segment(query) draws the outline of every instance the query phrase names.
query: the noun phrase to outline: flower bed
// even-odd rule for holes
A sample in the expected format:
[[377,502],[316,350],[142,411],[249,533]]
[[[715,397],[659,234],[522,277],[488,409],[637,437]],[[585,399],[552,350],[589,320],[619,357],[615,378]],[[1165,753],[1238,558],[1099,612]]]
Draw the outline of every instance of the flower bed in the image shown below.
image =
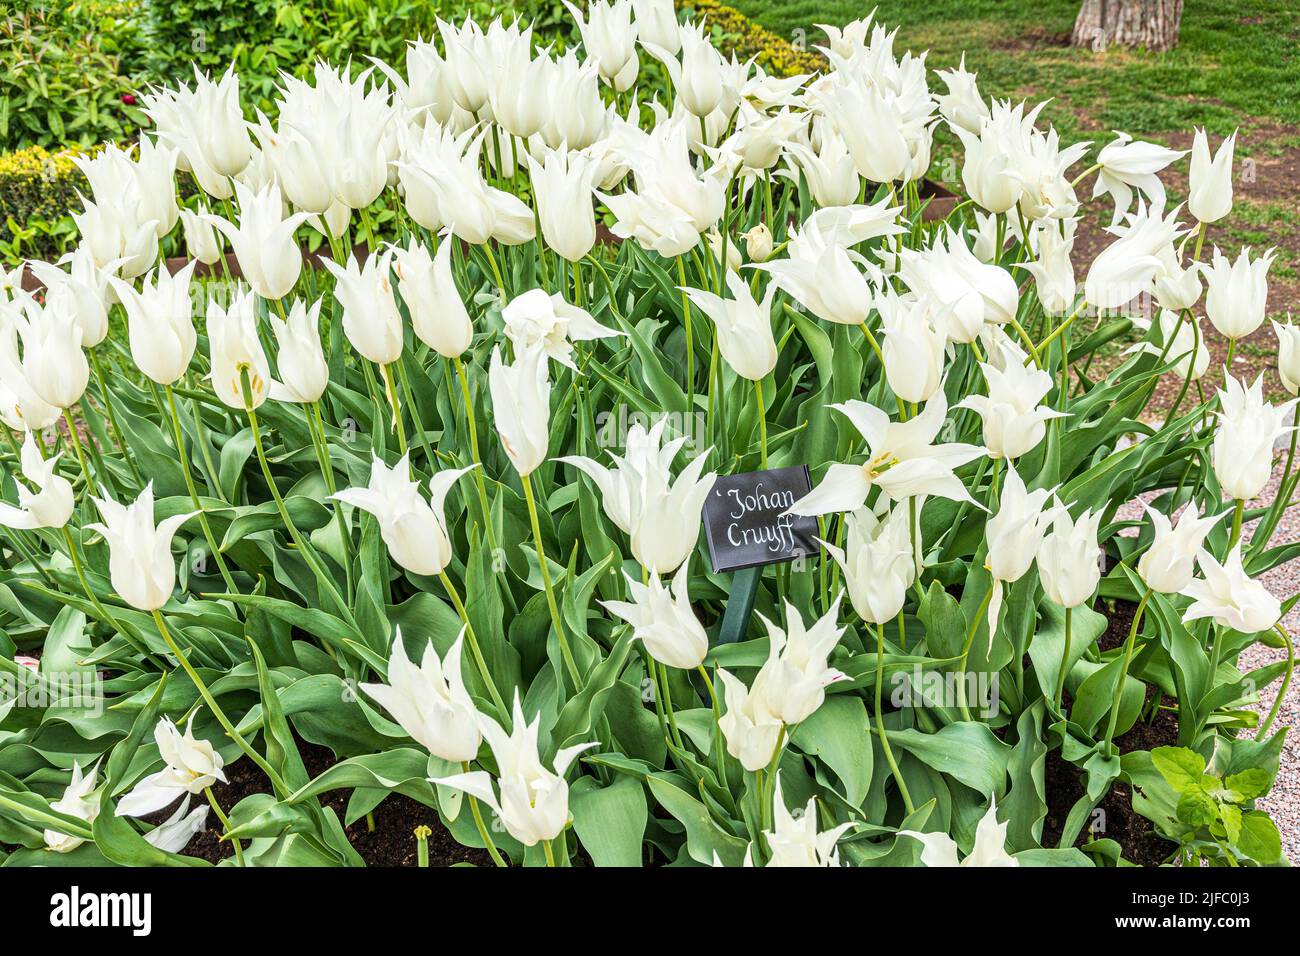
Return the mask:
[[[1253,802],[1270,789],[1286,731],[1250,708],[1294,663],[1279,604],[1255,579],[1296,552],[1268,542],[1296,482],[1290,453],[1276,504],[1247,510],[1288,440],[1292,403],[1271,407],[1249,382],[1204,394],[1203,335],[1246,336],[1263,323],[1269,255],[1223,258],[1206,233],[1231,211],[1231,143],[1193,150],[1189,207],[1168,210],[1159,176],[1182,154],[1127,139],[1063,149],[1037,109],[981,100],[974,75],[950,70],[932,93],[923,57],[894,51],[888,30],[864,20],[830,35],[825,74],[784,76],[718,53],[702,26],[678,24],[670,3],[595,3],[578,12],[583,51],[543,49],[520,23],[442,25],[439,43],[413,43],[403,72],[385,66],[353,76],[322,62],[309,80],[286,78],[273,121],[244,112],[237,73],[139,94],[156,134],[76,160],[89,184],[69,261],[31,264],[41,295],[8,278],[0,311],[0,409],[7,427],[0,678],[0,842],[6,866],[61,862],[167,865],[362,864],[467,860],[488,865],[1061,865],[1282,863],[1277,830]],[[1115,209],[1114,241],[1077,277],[1071,253],[1081,185]],[[941,209],[921,189],[936,134],[963,141],[965,197]],[[1105,375],[1091,373],[1093,356],[1141,323],[1141,345]],[[1180,382],[1180,399],[1159,428],[1141,415],[1162,376]],[[1287,649],[1286,662],[1241,674],[1237,656],[1256,641]],[[1296,390],[1295,330],[1278,325],[1282,382]],[[1115,516],[1139,495],[1152,500],[1140,522]],[[158,259],[171,242],[193,260],[177,270]],[[662,72],[670,84],[657,103],[639,95]],[[1097,828],[1097,807],[1118,819],[1113,834]],[[204,194],[180,209],[178,182]]]

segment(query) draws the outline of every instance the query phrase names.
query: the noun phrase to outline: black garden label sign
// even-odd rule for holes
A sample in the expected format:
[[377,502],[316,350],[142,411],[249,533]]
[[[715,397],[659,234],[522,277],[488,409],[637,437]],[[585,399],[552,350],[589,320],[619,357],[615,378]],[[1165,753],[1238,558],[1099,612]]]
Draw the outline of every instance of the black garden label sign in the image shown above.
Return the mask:
[[704,505],[704,522],[714,571],[720,573],[771,564],[813,554],[817,551],[817,521],[812,517],[789,515],[785,513],[795,502],[810,492],[811,485],[807,465],[718,477]]

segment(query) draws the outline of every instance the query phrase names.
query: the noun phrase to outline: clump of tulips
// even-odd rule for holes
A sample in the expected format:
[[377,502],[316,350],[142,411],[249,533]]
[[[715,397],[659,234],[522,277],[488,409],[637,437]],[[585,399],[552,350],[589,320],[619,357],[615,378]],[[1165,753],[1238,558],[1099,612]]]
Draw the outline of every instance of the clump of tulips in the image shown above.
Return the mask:
[[[582,46],[560,50],[517,21],[442,23],[438,38],[411,41],[404,66],[318,63],[310,81],[285,76],[271,116],[247,111],[236,72],[139,94],[150,124],[138,141],[78,159],[88,181],[76,250],[59,263],[31,263],[39,294],[9,275],[0,294],[0,414],[5,430],[0,674],[32,674],[11,657],[36,651],[39,682],[68,669],[99,676],[98,718],[0,705],[0,808],[6,865],[39,863],[51,852],[116,863],[184,865],[190,836],[213,825],[241,864],[361,864],[342,829],[397,791],[430,807],[461,844],[486,850],[496,865],[1070,865],[1115,862],[1124,848],[1082,828],[1115,782],[1131,784],[1168,847],[1217,864],[1277,863],[1277,830],[1255,810],[1235,833],[1167,813],[1150,753],[1125,747],[1124,734],[1174,698],[1180,745],[1262,793],[1278,768],[1280,691],[1262,719],[1251,706],[1291,681],[1293,646],[1259,574],[1296,554],[1269,541],[1296,487],[1294,401],[1271,406],[1259,380],[1205,391],[1208,334],[1236,343],[1264,323],[1270,253],[1222,254],[1211,233],[1232,208],[1232,136],[1214,150],[1196,133],[1186,205],[1171,204],[1164,187],[1182,153],[1130,138],[1064,147],[1038,107],[984,99],[965,67],[936,74],[870,18],[828,32],[825,74],[778,77],[716,50],[702,24],[679,23],[669,0],[593,0],[575,16]],[[717,639],[737,584],[711,568],[700,512],[719,475],[807,464],[814,484],[787,512],[816,519],[821,552],[765,568],[738,641]],[[945,218],[933,216],[925,181],[936,136],[960,140],[964,196]],[[1052,748],[1080,769],[1085,793],[1049,841],[1042,760]],[[1072,255],[1089,179],[1092,199],[1113,205],[1110,242],[1086,269]],[[1300,331],[1276,323],[1280,380],[1293,395],[1300,380]],[[219,788],[237,764],[264,780],[263,792],[223,807]],[[1255,641],[1285,649],[1285,659],[1247,675],[1235,664]],[[313,779],[297,753],[301,739],[332,748],[339,762]],[[1098,646],[1117,601],[1137,605],[1120,647]],[[1124,335],[1136,343],[1111,372],[1093,372],[1093,355]],[[1143,413],[1162,379],[1176,382],[1177,400],[1160,422]],[[1278,444],[1289,445],[1275,502],[1260,504]],[[354,790],[344,821],[318,799],[339,787]],[[1117,514],[1141,497],[1147,518]]]

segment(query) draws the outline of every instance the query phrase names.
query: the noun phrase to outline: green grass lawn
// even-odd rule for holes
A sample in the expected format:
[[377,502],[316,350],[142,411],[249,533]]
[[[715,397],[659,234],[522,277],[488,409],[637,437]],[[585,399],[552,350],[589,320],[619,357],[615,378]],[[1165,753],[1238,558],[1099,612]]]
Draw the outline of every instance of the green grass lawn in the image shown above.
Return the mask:
[[[1078,127],[1089,124],[1146,135],[1204,125],[1213,133],[1226,134],[1242,123],[1243,114],[1282,124],[1300,124],[1300,5],[1293,0],[1186,0],[1180,47],[1164,55],[1118,49],[1101,54],[1068,48],[1068,38],[1080,0],[885,0],[878,5],[877,20],[900,28],[896,49],[931,50],[931,66],[950,67],[966,52],[968,69],[977,70],[984,95],[1032,99],[1051,97],[1057,101],[1050,115],[1064,136],[1081,138]],[[816,23],[842,24],[870,12],[872,3],[843,0],[733,0],[744,13],[783,36],[815,45],[824,39]]]

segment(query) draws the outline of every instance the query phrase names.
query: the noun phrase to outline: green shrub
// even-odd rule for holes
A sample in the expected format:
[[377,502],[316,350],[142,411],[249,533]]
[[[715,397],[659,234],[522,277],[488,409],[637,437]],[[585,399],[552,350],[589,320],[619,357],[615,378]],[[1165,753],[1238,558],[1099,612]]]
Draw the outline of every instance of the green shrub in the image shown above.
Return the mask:
[[71,246],[73,226],[68,211],[79,208],[76,191],[88,189],[84,176],[71,159],[80,149],[74,148],[51,152],[38,145],[0,156],[0,205],[4,218],[0,222],[0,259],[12,264],[25,258],[57,256]]

